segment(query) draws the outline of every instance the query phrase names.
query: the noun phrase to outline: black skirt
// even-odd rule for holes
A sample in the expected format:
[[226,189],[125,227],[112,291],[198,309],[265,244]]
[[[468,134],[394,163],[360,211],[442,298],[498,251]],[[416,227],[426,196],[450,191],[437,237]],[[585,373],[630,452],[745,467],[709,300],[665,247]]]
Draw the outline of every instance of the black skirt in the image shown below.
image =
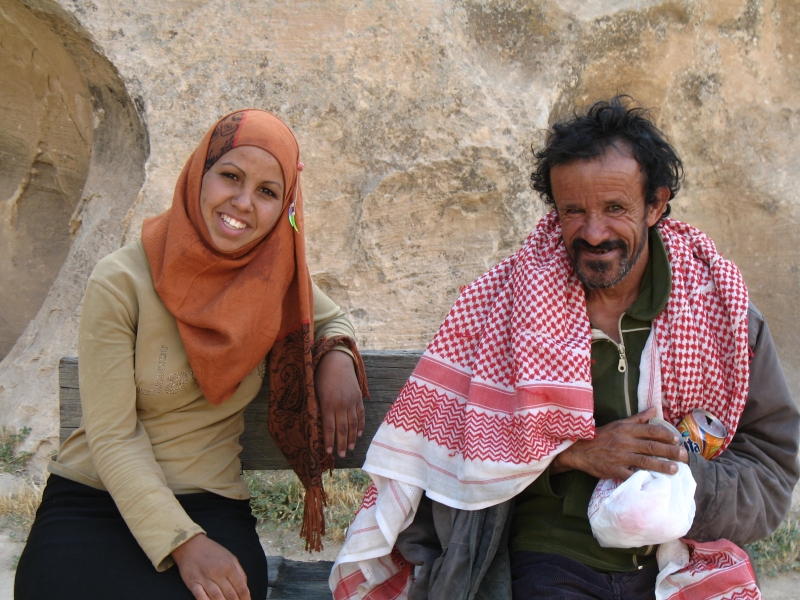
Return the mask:
[[[128,529],[110,494],[55,475],[50,475],[25,548],[19,560],[16,574],[14,596],[17,600],[142,600],[193,600],[193,596],[181,578],[177,566],[158,572]],[[191,519],[206,531],[208,537],[223,546],[236,556],[247,576],[247,582],[253,600],[263,600],[267,594],[267,568],[266,559],[255,529],[256,520],[252,515],[248,501],[228,499],[212,493],[183,494],[175,496]]]

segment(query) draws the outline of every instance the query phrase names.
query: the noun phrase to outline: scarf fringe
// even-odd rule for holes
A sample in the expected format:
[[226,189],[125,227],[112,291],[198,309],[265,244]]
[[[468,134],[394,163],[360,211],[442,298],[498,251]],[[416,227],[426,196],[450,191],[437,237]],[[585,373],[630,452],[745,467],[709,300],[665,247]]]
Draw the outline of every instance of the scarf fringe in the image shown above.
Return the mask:
[[327,495],[322,487],[312,486],[306,490],[304,501],[304,509],[303,520],[300,535],[306,542],[305,547],[305,551],[321,551],[324,547],[322,543],[322,537],[326,534],[324,509],[327,505]]
[[[305,487],[304,508],[300,537],[304,539],[306,551],[321,551],[324,547],[322,543],[322,538],[326,533],[324,509],[327,505],[327,496],[322,484],[322,474],[326,471],[332,474],[334,467],[334,455],[323,452],[322,443],[312,447],[316,447],[321,455],[319,460],[320,470],[319,476],[311,472],[308,485],[301,477]],[[342,345],[352,353],[358,382],[363,397],[369,399],[369,393],[363,360],[358,351],[356,344],[351,338],[344,336],[324,337],[314,344],[311,352],[313,368],[316,369],[322,357],[337,346]],[[322,440],[321,420],[317,418],[317,423],[319,430],[317,439]]]

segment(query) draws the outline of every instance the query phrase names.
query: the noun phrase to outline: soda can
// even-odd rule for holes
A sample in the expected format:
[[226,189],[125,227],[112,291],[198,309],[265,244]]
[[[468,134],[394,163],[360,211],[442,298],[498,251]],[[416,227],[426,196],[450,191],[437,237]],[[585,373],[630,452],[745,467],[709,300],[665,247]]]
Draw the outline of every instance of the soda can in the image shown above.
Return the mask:
[[723,423],[709,412],[701,409],[696,409],[686,414],[677,427],[681,434],[686,451],[698,453],[710,460],[719,452],[727,436],[727,429]]

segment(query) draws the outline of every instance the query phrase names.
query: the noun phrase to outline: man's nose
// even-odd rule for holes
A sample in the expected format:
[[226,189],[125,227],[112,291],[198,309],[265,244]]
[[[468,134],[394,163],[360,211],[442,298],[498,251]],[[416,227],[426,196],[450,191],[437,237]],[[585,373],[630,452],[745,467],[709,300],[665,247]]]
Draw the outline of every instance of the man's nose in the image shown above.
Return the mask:
[[579,235],[590,245],[595,246],[608,239],[608,230],[606,220],[601,216],[587,215]]

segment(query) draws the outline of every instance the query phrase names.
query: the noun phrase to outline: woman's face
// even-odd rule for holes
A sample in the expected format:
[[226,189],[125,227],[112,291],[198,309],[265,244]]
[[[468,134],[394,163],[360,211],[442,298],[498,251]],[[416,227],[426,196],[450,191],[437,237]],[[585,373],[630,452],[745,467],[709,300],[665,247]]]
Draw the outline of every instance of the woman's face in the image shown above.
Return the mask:
[[284,192],[284,178],[278,161],[267,151],[253,146],[239,146],[225,153],[204,175],[200,195],[201,212],[213,243],[220,251],[227,252],[235,251],[264,236],[273,228],[282,211]]

